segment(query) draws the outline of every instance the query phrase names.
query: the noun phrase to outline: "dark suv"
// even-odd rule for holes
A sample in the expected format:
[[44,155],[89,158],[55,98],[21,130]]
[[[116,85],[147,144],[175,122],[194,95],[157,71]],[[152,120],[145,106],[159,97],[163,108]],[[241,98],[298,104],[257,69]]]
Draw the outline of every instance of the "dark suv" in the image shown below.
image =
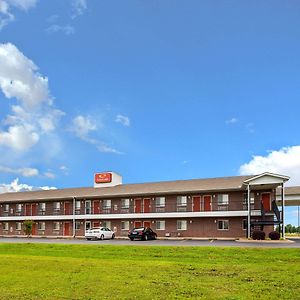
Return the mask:
[[153,240],[157,238],[157,235],[151,228],[147,227],[138,227],[140,228],[135,228],[130,231],[128,235],[129,239],[133,241],[134,239],[147,240],[153,239]]

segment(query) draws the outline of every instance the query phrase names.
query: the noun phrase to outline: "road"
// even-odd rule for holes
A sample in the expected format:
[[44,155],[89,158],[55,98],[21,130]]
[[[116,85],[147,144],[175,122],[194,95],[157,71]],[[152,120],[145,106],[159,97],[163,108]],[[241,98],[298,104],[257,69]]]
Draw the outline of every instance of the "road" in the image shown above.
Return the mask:
[[121,245],[128,246],[128,245],[141,246],[195,246],[230,247],[255,247],[262,248],[260,247],[269,248],[300,248],[300,239],[288,239],[293,242],[259,242],[257,241],[253,242],[247,241],[247,242],[216,240],[164,240],[142,241],[132,241],[125,239],[119,239],[99,241],[87,241],[83,239],[61,239],[39,238],[8,238],[0,238],[0,243],[43,243],[66,244],[74,244],[97,245]]

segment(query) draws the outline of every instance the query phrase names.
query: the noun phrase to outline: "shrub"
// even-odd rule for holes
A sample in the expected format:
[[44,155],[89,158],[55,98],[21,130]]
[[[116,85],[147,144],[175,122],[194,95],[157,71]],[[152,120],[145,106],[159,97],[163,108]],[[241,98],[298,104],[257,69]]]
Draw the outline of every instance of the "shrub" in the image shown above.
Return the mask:
[[273,231],[269,233],[269,238],[272,240],[279,240],[280,238],[280,233],[276,231]]
[[23,223],[23,230],[25,234],[29,237],[32,233],[33,225],[34,222],[30,220],[25,220]]
[[255,230],[254,232],[253,230],[252,236],[253,240],[265,240],[265,232],[259,230]]

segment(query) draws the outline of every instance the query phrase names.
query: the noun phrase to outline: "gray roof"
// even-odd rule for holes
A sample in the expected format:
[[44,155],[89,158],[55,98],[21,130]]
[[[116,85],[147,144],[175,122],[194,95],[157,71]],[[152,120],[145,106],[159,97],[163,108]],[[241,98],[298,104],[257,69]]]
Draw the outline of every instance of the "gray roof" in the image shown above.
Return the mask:
[[124,184],[111,187],[94,188],[94,187],[69,188],[53,190],[44,190],[6,193],[0,194],[0,202],[28,201],[45,200],[52,200],[71,199],[75,197],[79,199],[105,198],[114,197],[126,197],[148,195],[163,195],[168,194],[191,193],[214,191],[224,191],[239,190],[243,189],[243,182],[254,176],[235,176],[231,177],[225,177],[201,179],[181,180],[134,184]]

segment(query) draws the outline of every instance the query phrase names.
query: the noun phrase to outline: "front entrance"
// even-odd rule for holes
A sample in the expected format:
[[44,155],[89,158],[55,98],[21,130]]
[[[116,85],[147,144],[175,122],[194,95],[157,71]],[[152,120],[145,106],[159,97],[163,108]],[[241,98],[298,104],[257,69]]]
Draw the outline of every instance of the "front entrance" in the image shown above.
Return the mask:
[[64,225],[64,230],[63,235],[66,236],[70,236],[70,223],[69,222],[65,222]]
[[151,199],[150,198],[146,198],[145,200],[144,198],[144,213],[149,213],[150,211],[150,207]]
[[140,221],[135,221],[134,223],[134,227],[137,228],[142,227],[142,222]]
[[25,207],[25,216],[31,216],[31,204],[26,204]]
[[36,223],[33,223],[32,226],[32,235],[37,235],[37,228]]
[[36,204],[32,204],[32,216],[38,215],[37,214],[37,205]]
[[211,197],[209,194],[208,196],[204,196],[203,198],[204,204],[204,211],[211,211]]
[[93,202],[93,207],[94,209],[93,208],[94,212],[92,213],[96,214],[100,214],[100,203],[98,200]]
[[143,224],[144,227],[151,227],[151,221],[144,221]]
[[193,211],[196,212],[200,212],[200,205],[201,197],[199,196],[194,196],[193,199]]
[[141,213],[142,211],[142,200],[140,199],[135,199],[135,213]]
[[67,215],[71,215],[71,206],[70,202],[64,202],[64,214]]
[[270,211],[271,209],[270,197],[270,193],[262,193],[262,206],[265,211]]

